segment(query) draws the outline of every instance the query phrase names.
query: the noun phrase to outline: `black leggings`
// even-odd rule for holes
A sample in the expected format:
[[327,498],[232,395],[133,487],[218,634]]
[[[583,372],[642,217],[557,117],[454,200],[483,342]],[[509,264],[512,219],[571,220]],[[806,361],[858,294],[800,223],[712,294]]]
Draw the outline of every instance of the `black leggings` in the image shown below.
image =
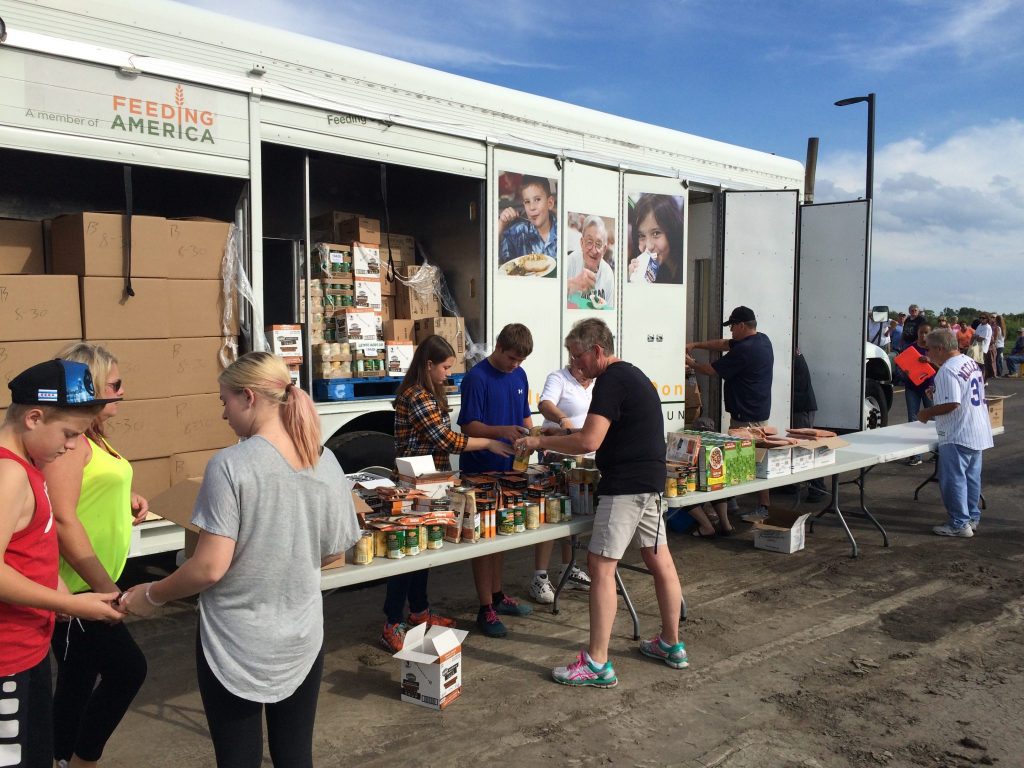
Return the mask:
[[71,761],[73,754],[86,761],[99,761],[108,740],[122,719],[146,678],[147,664],[144,656],[123,623],[110,624],[102,621],[74,620],[57,623],[51,641],[58,671],[53,699],[54,759]]
[[51,713],[51,671],[49,653],[36,666],[10,676],[0,676],[0,765],[11,765],[23,768],[53,768],[53,759]]
[[322,647],[308,675],[292,695],[276,703],[264,704],[243,699],[227,690],[209,667],[197,631],[196,660],[198,683],[219,768],[257,768],[262,764],[263,748],[262,722],[265,709],[270,756],[273,764],[279,768],[313,768],[312,739],[324,658]]

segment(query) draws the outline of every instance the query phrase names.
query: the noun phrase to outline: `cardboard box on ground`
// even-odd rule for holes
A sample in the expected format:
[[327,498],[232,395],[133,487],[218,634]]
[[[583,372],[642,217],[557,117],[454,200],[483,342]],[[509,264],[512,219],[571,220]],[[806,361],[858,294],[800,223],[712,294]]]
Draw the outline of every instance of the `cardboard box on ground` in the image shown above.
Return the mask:
[[462,681],[462,643],[468,635],[467,631],[421,624],[407,630],[402,650],[394,654],[394,658],[399,661],[401,700],[437,710],[445,709],[461,695]]
[[43,222],[34,221],[11,219],[0,219],[0,274],[43,274],[44,268]]
[[811,513],[801,513],[797,511],[778,508],[772,510],[766,520],[754,523],[754,548],[790,554],[805,548],[805,522]]
[[65,275],[0,275],[0,294],[5,300],[0,301],[0,339],[7,341],[25,341],[75,339],[82,339],[82,329],[77,277]]

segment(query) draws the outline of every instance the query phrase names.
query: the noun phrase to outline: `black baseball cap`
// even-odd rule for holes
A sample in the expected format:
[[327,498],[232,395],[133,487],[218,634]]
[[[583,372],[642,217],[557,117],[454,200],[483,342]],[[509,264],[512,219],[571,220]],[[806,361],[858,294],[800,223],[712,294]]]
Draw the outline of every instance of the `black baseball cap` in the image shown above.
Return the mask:
[[756,318],[754,312],[750,308],[743,306],[737,306],[732,312],[727,320],[723,322],[722,326],[725,327],[731,326],[732,324],[744,322],[756,322]]
[[100,405],[119,401],[124,398],[100,399],[96,397],[92,376],[87,365],[78,362],[56,359],[30,367],[12,379],[8,385],[12,395],[12,403],[23,405],[41,405],[65,408]]

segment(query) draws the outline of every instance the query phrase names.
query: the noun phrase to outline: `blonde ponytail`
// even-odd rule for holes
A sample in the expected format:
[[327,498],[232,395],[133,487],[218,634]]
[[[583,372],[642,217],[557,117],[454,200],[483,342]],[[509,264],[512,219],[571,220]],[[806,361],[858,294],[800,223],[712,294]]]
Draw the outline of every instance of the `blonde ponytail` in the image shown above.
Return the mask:
[[218,379],[219,383],[234,391],[249,389],[255,394],[281,406],[281,421],[295,448],[304,466],[313,467],[318,464],[321,446],[321,433],[319,417],[312,400],[306,392],[292,384],[289,371],[282,359],[267,352],[249,352],[240,357],[221,373]]

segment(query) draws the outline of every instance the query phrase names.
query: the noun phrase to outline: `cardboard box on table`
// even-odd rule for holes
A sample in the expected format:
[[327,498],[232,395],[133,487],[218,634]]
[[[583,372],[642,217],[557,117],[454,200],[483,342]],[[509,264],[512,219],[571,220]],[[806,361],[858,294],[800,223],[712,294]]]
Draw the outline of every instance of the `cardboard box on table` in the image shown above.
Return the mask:
[[424,623],[407,630],[402,650],[393,655],[399,662],[401,700],[440,711],[451,704],[461,695],[462,683],[461,644],[468,635],[467,631],[428,625]]
[[765,448],[757,447],[755,451],[757,463],[757,478],[766,479],[788,475],[792,474],[791,455],[791,450],[790,446],[774,448]]
[[77,277],[68,275],[20,275],[0,275],[0,339],[7,341],[31,341],[77,339],[82,338],[82,324]]
[[168,220],[169,256],[167,270],[167,277],[189,279],[220,279],[222,274],[222,263],[228,239],[231,223],[209,219],[196,218]]
[[192,524],[191,520],[195,504],[201,484],[201,477],[195,477],[175,484],[165,491],[154,498],[149,500],[151,512],[159,517],[170,521],[185,529],[185,544],[184,551],[186,557],[191,557],[194,553],[201,529]]
[[11,219],[0,219],[0,274],[42,274],[44,270],[43,226],[41,221],[34,221]]
[[771,510],[767,519],[753,524],[754,530],[754,548],[790,554],[805,548],[805,523],[810,514],[776,508]]
[[[52,272],[56,274],[71,274],[88,277],[122,277],[130,274],[134,286],[135,278],[167,278],[171,251],[170,230],[168,220],[162,217],[138,216],[126,217],[120,214],[84,212],[58,217],[51,222]],[[129,252],[124,246],[124,237],[129,226],[131,247],[129,271]]]
[[76,339],[67,339],[63,340],[29,341],[0,341],[0,406],[5,408],[11,404],[11,392],[7,385],[16,376],[23,371],[32,366],[45,361],[54,359],[63,348],[78,340]]
[[832,437],[828,438],[821,438],[803,442],[802,444],[813,449],[814,455],[813,467],[827,466],[835,464],[836,458],[836,449],[848,446],[848,442],[838,437]]
[[[135,296],[128,296],[125,292],[126,280],[121,277],[101,277],[88,276],[80,278],[82,317],[82,328],[85,339],[167,339],[170,335],[172,309],[168,289],[169,281],[155,278],[132,278],[131,283]],[[183,335],[214,335],[184,333]]]
[[814,447],[801,442],[800,444],[791,447],[791,471],[794,473],[814,468]]

